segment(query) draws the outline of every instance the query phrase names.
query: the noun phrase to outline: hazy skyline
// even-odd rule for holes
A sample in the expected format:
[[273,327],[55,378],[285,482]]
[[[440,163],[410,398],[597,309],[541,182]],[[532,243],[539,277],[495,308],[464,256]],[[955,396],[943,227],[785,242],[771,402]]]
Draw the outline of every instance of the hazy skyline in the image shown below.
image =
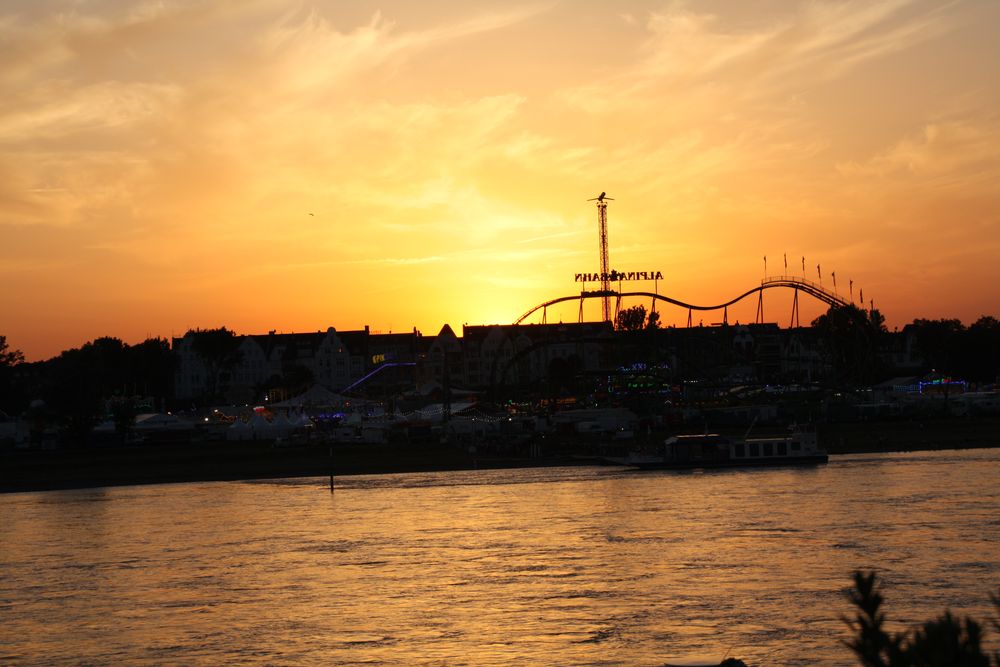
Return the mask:
[[[660,292],[693,303],[722,302],[760,281],[766,254],[771,274],[781,273],[784,252],[792,273],[836,272],[841,295],[852,278],[893,327],[919,317],[973,319],[1000,311],[1000,139],[1000,4],[993,1],[625,2],[422,2],[62,2],[13,0],[0,9],[0,332],[32,361],[107,334],[129,341],[224,325],[243,333],[363,328],[434,333],[443,325],[509,323],[534,304],[579,290],[572,275],[598,269],[596,216],[590,197],[608,191],[611,266],[623,270],[662,270]],[[767,319],[788,326],[787,298],[767,296]],[[687,312],[663,307],[665,324],[686,322]],[[823,310],[803,300],[803,324]],[[729,318],[752,320],[755,302]]]

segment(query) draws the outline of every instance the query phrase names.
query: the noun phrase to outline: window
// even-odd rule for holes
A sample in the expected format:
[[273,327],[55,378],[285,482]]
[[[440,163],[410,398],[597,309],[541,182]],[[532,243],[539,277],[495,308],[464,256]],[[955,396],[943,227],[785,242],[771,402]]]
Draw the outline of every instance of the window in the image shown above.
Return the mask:
[[787,449],[787,443],[782,442],[777,444],[777,454],[780,456],[786,456],[788,452]]
[[763,443],[763,456],[773,456],[773,443],[767,442],[769,443]]
[[735,444],[734,447],[734,458],[741,458],[745,457],[745,444]]
[[749,457],[759,457],[760,453],[759,443],[749,443]]

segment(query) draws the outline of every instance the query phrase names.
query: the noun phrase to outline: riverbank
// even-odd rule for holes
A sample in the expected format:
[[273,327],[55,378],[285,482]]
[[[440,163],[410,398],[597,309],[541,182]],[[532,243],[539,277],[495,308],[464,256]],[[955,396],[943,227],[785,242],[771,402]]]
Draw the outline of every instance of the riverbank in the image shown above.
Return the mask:
[[576,461],[566,457],[521,458],[477,456],[459,448],[436,445],[304,445],[292,447],[275,447],[272,443],[251,441],[43,450],[21,450],[4,452],[1,457],[0,492],[36,491],[126,485],[318,476],[461,470],[491,468],[572,465]]
[[[207,442],[195,443],[86,448],[7,450],[0,453],[0,493],[143,484],[366,474],[594,464],[600,461],[590,450],[567,451],[535,457],[498,456],[440,444],[396,444],[388,445],[350,444],[277,447],[268,442]],[[842,454],[989,447],[1000,447],[1000,418],[822,424],[819,428],[820,443],[833,455]]]
[[819,425],[818,432],[821,445],[831,454],[869,453],[1000,447],[1000,417],[948,418],[912,420],[828,423]]

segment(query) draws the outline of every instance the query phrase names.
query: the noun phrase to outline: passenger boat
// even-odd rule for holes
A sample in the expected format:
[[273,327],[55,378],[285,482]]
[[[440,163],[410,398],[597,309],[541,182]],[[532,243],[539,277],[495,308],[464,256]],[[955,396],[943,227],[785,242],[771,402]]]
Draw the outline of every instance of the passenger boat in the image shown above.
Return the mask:
[[626,457],[611,460],[612,462],[644,469],[673,469],[819,464],[828,462],[828,453],[819,446],[815,430],[797,429],[786,437],[770,438],[732,438],[716,434],[680,435],[667,438],[655,451],[633,452]]

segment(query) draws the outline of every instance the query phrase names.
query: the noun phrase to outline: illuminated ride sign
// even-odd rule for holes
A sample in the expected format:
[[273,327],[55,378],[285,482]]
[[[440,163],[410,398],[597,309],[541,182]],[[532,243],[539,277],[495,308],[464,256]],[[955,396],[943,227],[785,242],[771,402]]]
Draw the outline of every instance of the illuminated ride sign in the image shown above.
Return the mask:
[[575,282],[601,282],[605,281],[612,282],[627,281],[650,280],[663,280],[662,272],[658,271],[624,272],[613,271],[607,274],[595,273],[577,273],[574,278]]

